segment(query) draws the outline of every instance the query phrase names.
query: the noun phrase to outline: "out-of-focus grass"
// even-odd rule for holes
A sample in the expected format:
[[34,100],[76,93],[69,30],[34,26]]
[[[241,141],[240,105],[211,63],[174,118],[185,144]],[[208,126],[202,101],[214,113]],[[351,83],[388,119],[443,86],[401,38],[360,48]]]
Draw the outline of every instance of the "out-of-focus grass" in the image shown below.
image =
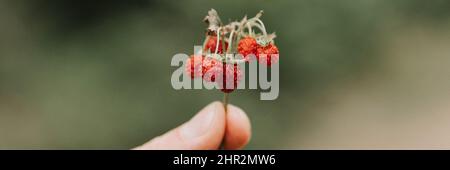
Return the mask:
[[[359,133],[370,132],[374,134],[373,139],[385,142],[359,146],[389,146],[394,143],[386,131],[374,130],[387,124],[410,120],[409,111],[417,108],[426,109],[433,105],[419,106],[423,96],[445,100],[450,98],[430,90],[427,86],[413,86],[423,81],[414,79],[413,73],[424,73],[430,69],[443,67],[446,63],[444,49],[439,47],[447,45],[446,37],[450,14],[448,1],[349,1],[333,1],[329,0],[313,1],[176,1],[65,1],[44,0],[31,2],[21,1],[0,1],[0,148],[113,148],[126,149],[137,145],[174,127],[189,119],[193,114],[209,102],[222,99],[219,91],[199,90],[174,91],[170,84],[170,76],[174,68],[169,65],[172,56],[177,53],[192,53],[194,45],[202,44],[205,26],[201,21],[210,8],[216,8],[224,21],[239,19],[245,14],[253,15],[261,9],[265,11],[263,19],[268,30],[277,32],[276,42],[281,52],[280,97],[274,101],[260,101],[258,90],[239,90],[231,95],[231,103],[240,106],[249,114],[253,127],[253,138],[248,148],[320,147],[358,145],[357,139],[341,134],[352,133],[349,129],[341,129],[342,133],[329,133],[329,127],[336,130],[341,124],[360,129]],[[325,121],[358,112],[369,113],[375,117],[382,117],[371,126],[358,126],[371,119],[346,119],[344,123]],[[421,63],[427,63],[426,58],[443,65],[422,67]],[[421,93],[401,92],[402,87],[413,87]],[[411,49],[419,50],[415,58],[410,56]],[[401,33],[401,43],[395,43],[396,35]],[[420,32],[406,32],[412,26]],[[408,39],[408,34],[417,34],[415,39]],[[421,51],[434,51],[437,55],[430,55]],[[366,100],[350,97],[355,96],[367,96]],[[379,105],[380,101],[390,101],[388,105]],[[356,108],[353,113],[345,108]],[[375,92],[376,98],[370,97]],[[422,74],[422,78],[430,77]]]

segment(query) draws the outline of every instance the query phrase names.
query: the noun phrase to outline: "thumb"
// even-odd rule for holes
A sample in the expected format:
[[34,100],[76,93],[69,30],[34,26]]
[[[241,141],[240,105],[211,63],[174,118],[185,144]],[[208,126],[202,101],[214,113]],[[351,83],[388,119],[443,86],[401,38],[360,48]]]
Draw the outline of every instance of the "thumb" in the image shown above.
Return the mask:
[[195,149],[218,149],[222,141],[224,135],[225,129],[225,112],[223,106],[220,102],[213,102],[204,108],[199,112],[190,120],[182,125],[160,136],[155,138],[139,147],[135,148],[136,149]]

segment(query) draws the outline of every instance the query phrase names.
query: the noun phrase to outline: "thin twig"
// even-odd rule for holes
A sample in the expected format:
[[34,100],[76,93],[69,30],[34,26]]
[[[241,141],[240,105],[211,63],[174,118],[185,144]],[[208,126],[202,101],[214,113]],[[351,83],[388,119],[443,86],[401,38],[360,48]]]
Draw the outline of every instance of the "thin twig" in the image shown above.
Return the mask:
[[225,111],[226,114],[227,112],[227,107],[229,99],[228,94],[229,93],[224,93],[223,99],[223,103]]
[[[229,101],[228,97],[228,93],[224,93],[223,100],[222,102],[224,107],[225,112],[225,116],[226,117],[227,117],[227,111],[228,99]],[[223,150],[225,150],[225,144],[226,136],[224,136],[220,145],[220,148]],[[227,120],[226,118],[225,118],[225,120]],[[225,124],[227,124],[226,122]]]

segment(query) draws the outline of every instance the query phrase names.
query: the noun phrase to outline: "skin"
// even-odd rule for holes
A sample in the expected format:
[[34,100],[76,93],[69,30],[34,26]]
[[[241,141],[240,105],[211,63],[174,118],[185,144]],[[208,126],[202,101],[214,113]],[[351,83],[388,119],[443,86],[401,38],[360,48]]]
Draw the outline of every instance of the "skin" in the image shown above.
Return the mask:
[[160,136],[156,137],[144,144],[133,149],[140,150],[174,149],[181,150],[209,150],[220,149],[220,148],[233,150],[234,149],[241,149],[247,145],[251,136],[251,127],[249,119],[243,110],[230,104],[227,107],[228,112],[226,114],[222,103],[216,101],[208,105],[200,111],[190,120],[183,124],[171,130]]

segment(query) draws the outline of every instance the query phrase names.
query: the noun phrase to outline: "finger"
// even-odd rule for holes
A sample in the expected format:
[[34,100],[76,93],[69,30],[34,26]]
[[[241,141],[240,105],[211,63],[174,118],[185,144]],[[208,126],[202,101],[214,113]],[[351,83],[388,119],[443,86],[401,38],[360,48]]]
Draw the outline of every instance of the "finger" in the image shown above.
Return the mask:
[[220,145],[224,135],[225,127],[225,113],[223,105],[219,102],[213,102],[204,108],[198,113],[190,120],[182,125],[154,139],[139,147],[134,149],[201,149],[218,149]]
[[224,149],[240,149],[244,147],[250,140],[251,136],[251,125],[248,117],[243,110],[237,107],[232,105],[228,105],[227,111],[227,124],[226,124]]

